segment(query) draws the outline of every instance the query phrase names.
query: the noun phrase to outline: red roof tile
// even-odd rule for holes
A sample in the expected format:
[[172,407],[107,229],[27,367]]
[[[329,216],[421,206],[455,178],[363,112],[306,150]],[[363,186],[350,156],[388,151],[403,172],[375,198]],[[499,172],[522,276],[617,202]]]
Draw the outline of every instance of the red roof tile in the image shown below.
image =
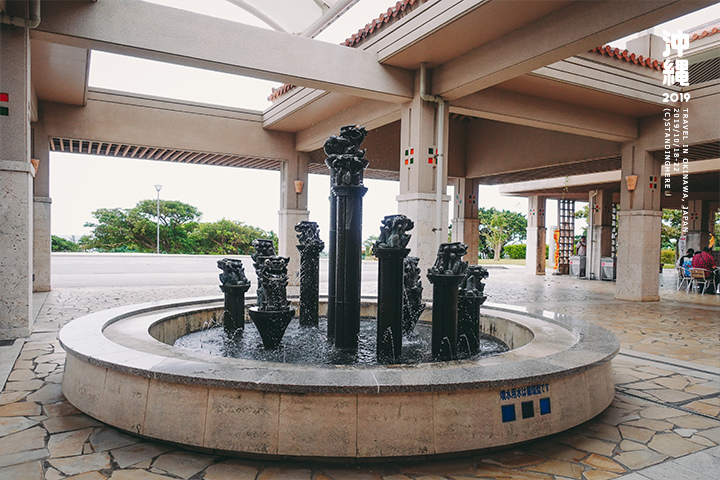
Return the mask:
[[396,19],[402,18],[406,14],[413,10],[417,6],[428,0],[400,0],[392,7],[388,8],[387,12],[382,13],[375,19],[343,42],[342,45],[351,46],[357,45],[374,32],[381,28],[386,24]]
[[690,36],[690,42],[700,39],[716,34],[720,31],[720,18],[716,19],[685,31],[686,34],[687,32]]
[[622,50],[606,45],[595,48],[589,51],[628,62],[637,65],[659,71],[662,71],[662,61],[655,60],[651,58],[646,58],[641,55],[639,56],[626,50]]

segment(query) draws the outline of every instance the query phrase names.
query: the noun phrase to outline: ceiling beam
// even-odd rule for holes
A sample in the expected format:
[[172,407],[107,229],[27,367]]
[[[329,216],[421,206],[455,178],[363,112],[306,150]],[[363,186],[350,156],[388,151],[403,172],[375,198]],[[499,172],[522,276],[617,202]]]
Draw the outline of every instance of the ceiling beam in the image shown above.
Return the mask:
[[396,67],[380,65],[373,53],[197,14],[136,0],[90,2],[88,1],[43,2],[43,20],[39,28],[31,32],[33,38],[45,41],[205,69],[304,86],[396,103],[404,103],[413,96],[414,72]]
[[623,115],[570,104],[539,97],[494,88],[490,88],[457,100],[450,105],[450,112],[464,115],[574,134],[620,142],[632,141],[638,137],[638,124],[635,118]]
[[485,44],[434,69],[432,93],[448,100],[454,100],[596,47],[605,43],[642,30],[716,3],[712,0],[641,0],[619,3],[613,0],[579,1],[508,34]]

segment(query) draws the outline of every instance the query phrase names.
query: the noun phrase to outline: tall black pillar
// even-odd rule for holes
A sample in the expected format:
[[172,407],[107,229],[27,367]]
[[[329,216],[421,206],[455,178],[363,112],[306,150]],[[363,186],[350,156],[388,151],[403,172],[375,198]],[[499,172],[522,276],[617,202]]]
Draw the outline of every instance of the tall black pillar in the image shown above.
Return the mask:
[[[328,249],[328,290],[327,313],[327,336],[329,340],[334,342],[335,336],[335,330],[336,316],[335,312],[336,266],[336,251],[337,221],[336,217],[337,213],[337,199],[332,191],[329,197],[330,207],[329,242]],[[331,189],[335,182],[331,179]]]
[[294,226],[301,244],[296,246],[301,253],[300,264],[300,303],[299,324],[304,327],[318,327],[319,278],[319,255],[325,245],[319,237],[319,230],[316,222],[303,221]]
[[360,324],[360,309],[362,254],[362,198],[368,189],[362,186],[337,186],[332,188],[337,200],[337,219],[335,279],[335,346],[339,348],[356,350],[358,345],[358,336]]
[[368,166],[364,150],[360,150],[359,146],[367,135],[365,127],[351,125],[342,127],[339,136],[333,135],[325,141],[324,150],[328,157],[325,162],[330,169],[331,187],[330,276],[328,314],[328,336],[333,340],[337,348],[357,350],[360,316],[361,258],[362,228],[362,198],[367,190],[363,185],[363,171]]

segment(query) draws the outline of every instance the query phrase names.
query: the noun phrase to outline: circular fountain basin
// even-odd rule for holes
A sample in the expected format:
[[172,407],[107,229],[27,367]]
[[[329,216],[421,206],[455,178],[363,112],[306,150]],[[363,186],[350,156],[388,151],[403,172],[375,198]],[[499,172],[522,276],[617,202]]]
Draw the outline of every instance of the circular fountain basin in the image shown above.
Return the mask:
[[[566,430],[596,416],[611,403],[615,393],[610,360],[618,353],[619,341],[610,332],[594,324],[555,313],[495,304],[482,305],[481,330],[509,344],[511,351],[478,359],[410,365],[355,366],[341,365],[295,365],[212,356],[172,347],[173,341],[218,319],[224,307],[220,298],[151,303],[117,308],[92,314],[71,322],[60,331],[59,340],[67,353],[62,393],[75,406],[94,418],[120,429],[151,438],[209,450],[279,458],[371,459],[466,453],[523,442]],[[363,315],[374,316],[375,302],[363,302]]]

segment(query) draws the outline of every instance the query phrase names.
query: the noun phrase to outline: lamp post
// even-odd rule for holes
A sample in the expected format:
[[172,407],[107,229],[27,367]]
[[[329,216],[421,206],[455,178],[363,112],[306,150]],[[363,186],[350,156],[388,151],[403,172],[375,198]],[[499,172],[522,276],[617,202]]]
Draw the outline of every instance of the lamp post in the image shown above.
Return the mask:
[[157,210],[156,219],[157,223],[156,234],[156,246],[157,250],[156,251],[158,255],[160,252],[160,224],[159,226],[160,220],[160,191],[163,185],[154,185],[157,192]]

